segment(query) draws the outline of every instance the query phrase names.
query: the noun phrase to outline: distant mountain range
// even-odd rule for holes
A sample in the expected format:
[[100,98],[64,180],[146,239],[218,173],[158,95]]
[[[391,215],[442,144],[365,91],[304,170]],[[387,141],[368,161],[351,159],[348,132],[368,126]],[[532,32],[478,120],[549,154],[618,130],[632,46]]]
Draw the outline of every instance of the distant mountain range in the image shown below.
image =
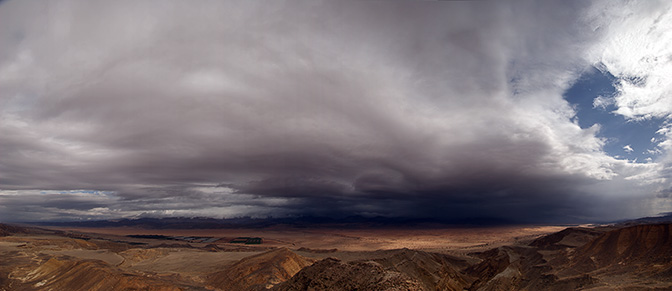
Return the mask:
[[433,227],[444,225],[470,227],[505,225],[517,224],[515,221],[497,218],[481,217],[463,219],[445,220],[426,218],[397,218],[352,216],[341,218],[336,218],[312,216],[300,216],[298,217],[270,218],[252,218],[248,217],[221,219],[197,217],[142,218],[86,221],[52,222],[41,222],[29,223],[34,225],[51,226],[96,227],[126,227],[130,226],[151,229],[206,229],[229,228],[257,228],[280,227],[307,228],[311,227],[356,228],[381,227]]
[[662,223],[672,223],[672,212],[668,213],[664,213],[663,215],[652,217],[645,217],[636,219],[628,220],[623,220],[614,222],[615,225],[619,227],[647,224]]
[[[198,217],[135,218],[127,219],[79,221],[59,222],[37,222],[28,224],[47,226],[98,227],[136,227],[150,229],[212,229],[235,228],[258,228],[281,227],[304,228],[318,227],[331,228],[372,228],[397,227],[430,228],[440,226],[463,227],[478,227],[525,224],[517,221],[488,217],[479,217],[459,219],[408,218],[350,216],[342,218],[336,218],[313,216],[298,216],[296,217],[270,218],[256,218],[246,217],[222,219]],[[612,224],[620,227],[644,224],[672,222],[672,212],[662,216],[641,218],[630,220],[622,220],[603,224]]]

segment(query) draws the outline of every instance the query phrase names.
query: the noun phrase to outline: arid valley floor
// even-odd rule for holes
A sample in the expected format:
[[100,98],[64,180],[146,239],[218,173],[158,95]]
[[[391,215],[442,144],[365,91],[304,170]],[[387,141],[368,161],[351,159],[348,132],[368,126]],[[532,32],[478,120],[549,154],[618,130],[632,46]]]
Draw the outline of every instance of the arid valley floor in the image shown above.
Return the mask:
[[[145,229],[129,227],[103,228],[67,228],[0,225],[0,290],[333,290],[672,290],[672,224],[658,223],[614,226],[509,226],[505,227],[396,229],[275,228],[257,229]],[[264,243],[251,245],[230,243],[236,237],[261,237]],[[188,240],[189,237],[209,237],[209,241]]]

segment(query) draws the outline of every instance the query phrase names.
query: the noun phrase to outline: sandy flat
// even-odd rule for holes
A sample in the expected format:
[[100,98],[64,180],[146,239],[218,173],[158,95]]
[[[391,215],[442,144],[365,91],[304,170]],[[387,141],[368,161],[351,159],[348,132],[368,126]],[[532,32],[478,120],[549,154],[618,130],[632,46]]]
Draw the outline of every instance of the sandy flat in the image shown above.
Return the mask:
[[166,249],[166,253],[154,258],[150,258],[133,263],[128,266],[129,269],[137,270],[146,272],[165,273],[178,273],[191,275],[208,273],[223,269],[245,257],[261,253],[262,252],[212,252],[189,249]]
[[[542,235],[562,230],[566,226],[508,226],[504,227],[422,229],[183,229],[159,230],[124,227],[112,228],[58,228],[62,230],[75,231],[84,233],[115,236],[119,239],[132,240],[124,236],[134,234],[148,234],[180,236],[207,236],[227,238],[234,238],[240,236],[262,237],[265,243],[261,246],[277,247],[321,249],[328,249],[337,248],[342,251],[370,251],[382,249],[391,249],[406,248],[441,252],[472,251],[533,239]],[[156,243],[156,240],[143,240],[143,242]],[[200,244],[191,244],[196,246]]]
[[52,255],[65,255],[75,257],[81,259],[91,259],[100,260],[105,262],[111,265],[116,266],[120,265],[125,259],[121,256],[108,250],[95,250],[77,249],[72,250],[49,250],[41,252]]

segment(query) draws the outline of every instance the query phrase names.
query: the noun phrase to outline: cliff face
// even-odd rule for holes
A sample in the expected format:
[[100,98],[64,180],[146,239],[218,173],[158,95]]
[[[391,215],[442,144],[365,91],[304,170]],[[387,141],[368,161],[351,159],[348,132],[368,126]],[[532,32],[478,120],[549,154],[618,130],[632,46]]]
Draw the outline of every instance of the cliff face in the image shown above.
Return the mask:
[[483,261],[464,270],[465,275],[471,276],[475,281],[466,289],[471,290],[574,290],[596,283],[596,279],[588,275],[576,277],[558,277],[553,271],[559,265],[546,259],[538,248],[505,246],[487,251],[479,255]]
[[207,281],[211,286],[225,290],[264,290],[289,279],[302,269],[312,264],[315,260],[300,256],[286,248],[280,248],[257,255],[245,258],[231,266],[225,270],[214,273],[208,276]]
[[613,230],[604,234],[576,249],[571,260],[567,273],[589,272],[602,269],[607,272],[612,272],[618,270],[636,271],[644,275],[653,275],[672,271],[672,224],[653,224],[651,225],[640,225]]
[[527,247],[502,247],[479,254],[483,261],[466,269],[465,273],[476,279],[468,290],[571,290],[579,288],[636,289],[658,288],[662,290],[672,287],[672,224],[636,225],[635,226],[609,230],[581,229],[571,228],[535,240]]
[[576,252],[582,257],[595,257],[595,266],[600,267],[618,262],[639,262],[639,261],[668,263],[672,254],[672,224],[655,224],[653,225],[639,225],[620,229],[609,232],[603,235],[581,247]]

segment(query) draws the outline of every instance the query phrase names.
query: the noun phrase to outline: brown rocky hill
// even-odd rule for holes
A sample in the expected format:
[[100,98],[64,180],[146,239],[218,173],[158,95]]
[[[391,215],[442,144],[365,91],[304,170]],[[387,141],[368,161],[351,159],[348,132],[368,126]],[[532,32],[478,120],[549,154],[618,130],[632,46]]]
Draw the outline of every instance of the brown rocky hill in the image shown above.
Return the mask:
[[580,228],[571,228],[536,239],[527,246],[507,246],[494,249],[475,255],[483,259],[483,261],[466,269],[464,273],[476,279],[468,290],[650,290],[672,290],[672,224],[650,224],[615,229],[611,227],[590,229]]
[[207,276],[207,281],[210,286],[224,290],[265,290],[277,284],[285,281],[289,279],[302,269],[312,264],[315,260],[303,257],[286,248],[280,248],[249,257],[243,259],[222,271],[219,271]]
[[0,237],[7,236],[20,233],[26,233],[27,231],[26,229],[21,227],[10,225],[0,223]]
[[373,261],[362,261],[346,263],[334,258],[328,258],[317,262],[311,266],[303,269],[289,280],[276,286],[273,290],[289,291],[310,290],[327,290],[340,291],[361,290],[384,291],[399,291],[403,290],[414,291],[426,290],[419,281],[402,273],[385,269],[381,264]]
[[[349,252],[341,251],[313,252],[309,248],[306,255],[324,259],[327,254],[341,259],[329,258],[318,261],[301,256],[286,248],[276,248],[261,254],[258,248],[252,255],[240,253],[239,246],[214,245],[166,248],[161,244],[135,246],[122,241],[91,238],[81,235],[55,231],[49,235],[46,230],[0,225],[0,230],[11,235],[0,238],[0,290],[284,290],[492,290],[672,290],[672,224],[660,223],[619,228],[615,226],[599,228],[570,228],[537,239],[528,244],[518,242],[488,250],[466,254],[459,252],[460,258],[445,254],[406,249]],[[179,269],[162,267],[165,263],[180,265]],[[120,256],[124,261],[111,261]]]
[[384,257],[372,259],[388,270],[399,272],[407,275],[419,281],[425,290],[461,290],[470,285],[472,280],[459,271],[469,266],[466,261],[448,255],[407,249],[383,251]]
[[581,247],[577,248],[565,273],[583,273],[605,268],[612,271],[619,270],[631,272],[635,271],[653,274],[664,273],[672,273],[672,224],[667,223],[663,224],[639,225],[619,229],[608,232],[600,236]]
[[93,290],[97,291],[116,290],[137,290],[162,291],[185,290],[169,283],[140,276],[125,273],[118,269],[98,260],[74,260],[68,257],[62,257],[60,258],[52,257],[37,268],[24,276],[21,283],[12,289],[17,290]]
[[574,290],[596,283],[595,279],[589,276],[558,277],[553,272],[555,266],[547,261],[537,248],[506,246],[476,254],[484,260],[464,270],[465,275],[471,276],[474,280],[473,284],[465,289],[470,290]]
[[464,275],[460,271],[468,266],[467,262],[449,255],[404,249],[380,251],[370,253],[370,260],[363,260],[347,263],[331,258],[320,261],[311,266],[304,269],[289,281],[278,286],[276,290],[462,290],[466,287],[470,286],[472,279]]
[[404,249],[372,252],[367,259],[351,262],[345,262],[331,258],[320,261],[302,270],[289,280],[276,286],[275,290],[516,290],[672,290],[672,241],[670,225],[657,224],[615,229],[611,227],[597,228],[571,228],[539,238],[528,245],[505,246],[470,255],[482,259],[477,264],[471,264],[447,255]]
[[544,249],[559,249],[567,247],[579,247],[607,231],[603,229],[587,228],[566,228],[564,230],[541,237],[533,241],[528,245]]

